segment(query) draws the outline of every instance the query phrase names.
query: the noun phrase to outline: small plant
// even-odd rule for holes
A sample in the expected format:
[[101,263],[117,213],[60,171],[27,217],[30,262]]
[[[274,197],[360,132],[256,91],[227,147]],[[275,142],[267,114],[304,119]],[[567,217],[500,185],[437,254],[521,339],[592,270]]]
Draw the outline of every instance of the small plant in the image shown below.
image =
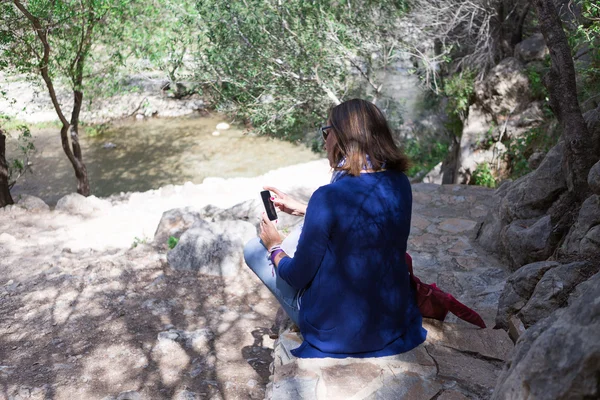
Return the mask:
[[560,134],[558,131],[553,132],[551,128],[547,125],[543,125],[526,131],[523,136],[511,139],[506,143],[507,149],[504,155],[509,169],[511,178],[516,179],[530,172],[531,168],[528,161],[532,154],[535,152],[547,153],[558,141]]
[[407,172],[408,177],[412,177],[423,171],[431,171],[437,164],[445,159],[449,150],[449,144],[444,142],[428,142],[425,144],[414,137],[413,139],[405,140],[404,151],[411,161],[411,166]]
[[461,73],[452,75],[446,81],[444,85],[444,93],[449,99],[447,110],[449,114],[454,114],[462,120],[465,120],[474,92],[474,73],[468,70]]
[[134,236],[134,240],[131,246],[131,248],[135,248],[139,245],[142,244],[146,244],[149,242],[149,238],[145,237],[140,238],[136,236],[135,238]]
[[532,67],[526,66],[525,73],[530,83],[531,94],[533,99],[540,100],[546,99],[548,97],[548,93],[546,88],[543,83],[542,79],[542,75],[539,71]]
[[173,236],[170,236],[167,241],[167,243],[169,250],[172,250],[178,244],[179,240],[179,239]]
[[496,188],[496,180],[493,174],[488,162],[484,162],[477,165],[475,170],[472,175],[472,183],[475,185],[483,186],[491,188]]
[[85,134],[89,137],[98,137],[102,135],[107,132],[108,128],[108,124],[96,124],[94,125],[80,124],[83,125]]

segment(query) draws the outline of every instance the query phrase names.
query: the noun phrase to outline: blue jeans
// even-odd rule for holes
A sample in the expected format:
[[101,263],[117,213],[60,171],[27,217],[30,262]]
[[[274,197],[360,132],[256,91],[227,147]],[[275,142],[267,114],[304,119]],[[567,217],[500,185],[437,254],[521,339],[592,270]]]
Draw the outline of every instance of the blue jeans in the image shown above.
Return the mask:
[[247,243],[244,248],[244,257],[246,263],[271,292],[279,302],[284,310],[295,324],[298,325],[299,316],[298,297],[299,291],[295,289],[288,284],[279,276],[276,267],[275,271],[267,259],[267,250],[259,238],[254,238]]

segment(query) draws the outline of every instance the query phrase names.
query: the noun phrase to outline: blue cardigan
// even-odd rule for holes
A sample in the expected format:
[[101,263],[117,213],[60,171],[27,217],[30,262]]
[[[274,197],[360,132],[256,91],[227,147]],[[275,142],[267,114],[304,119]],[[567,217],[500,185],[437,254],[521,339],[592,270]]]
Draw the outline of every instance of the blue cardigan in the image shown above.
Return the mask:
[[407,177],[401,172],[389,170],[375,173],[364,173],[357,177],[346,176],[336,182],[319,188],[310,199],[299,243],[294,258],[284,257],[278,265],[278,275],[297,290],[306,289],[301,299],[299,326],[305,342],[291,353],[298,357],[372,357],[392,355],[411,350],[425,340],[426,330],[422,328],[422,318],[415,301],[405,261],[405,255],[410,228],[412,203],[411,187]]

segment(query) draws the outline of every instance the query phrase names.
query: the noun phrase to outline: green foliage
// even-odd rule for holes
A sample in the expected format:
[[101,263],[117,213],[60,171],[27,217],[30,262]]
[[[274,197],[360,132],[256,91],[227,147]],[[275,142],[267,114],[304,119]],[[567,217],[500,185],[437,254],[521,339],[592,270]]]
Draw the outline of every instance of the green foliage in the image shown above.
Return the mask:
[[446,158],[449,148],[449,143],[441,142],[427,142],[413,138],[414,139],[409,139],[404,142],[404,151],[411,161],[411,166],[407,172],[407,175],[411,177],[415,176],[421,172],[431,170]]
[[552,130],[548,124],[530,129],[523,136],[516,138],[511,138],[506,144],[507,149],[504,155],[507,164],[511,179],[516,179],[532,171],[531,170],[528,161],[534,152],[546,153],[558,142],[559,134],[558,130]]
[[172,236],[171,235],[168,239],[167,243],[169,250],[172,250],[178,244],[179,240],[179,239]]
[[84,129],[85,134],[89,137],[98,137],[102,135],[108,131],[109,125],[105,123],[103,124],[89,124],[81,123],[81,125]]
[[529,80],[532,97],[535,100],[542,100],[548,98],[548,93],[546,88],[543,83],[542,78],[543,74],[534,67],[528,64],[525,68],[525,73]]
[[[268,0],[237,0],[226,2],[218,0],[204,0],[196,2],[202,34],[198,39],[202,44],[202,55],[197,57],[198,63],[196,81],[203,83],[203,92],[213,98],[219,110],[234,114],[250,125],[255,132],[297,141],[324,121],[328,109],[337,100],[345,100],[353,80],[369,78],[373,79],[372,71],[387,61],[397,40],[394,25],[406,8],[404,2],[387,0],[376,2],[319,0],[308,2],[301,0],[282,1]],[[370,57],[376,53],[381,57]]]
[[[41,33],[46,35],[50,51],[47,65],[50,78],[64,83],[73,90],[98,93],[102,88],[110,86],[112,81],[111,76],[118,67],[122,66],[132,41],[125,24],[134,25],[134,17],[145,7],[140,0],[59,0],[55,1],[39,0],[20,1],[42,29]],[[0,68],[32,76],[39,75],[41,66],[45,64],[43,58],[43,47],[33,23],[13,2],[0,2],[0,61]]]
[[29,126],[23,123],[17,123],[7,116],[0,114],[0,128],[5,132],[8,139],[14,141],[14,146],[16,149],[16,154],[12,155],[6,155],[8,167],[8,174],[9,188],[12,188],[19,178],[30,169],[29,164],[29,159],[36,150]]
[[148,244],[150,239],[144,236],[145,237],[140,238],[136,236],[133,241],[131,247],[131,248],[135,248],[139,245]]
[[483,186],[491,188],[495,188],[497,183],[492,171],[488,162],[484,162],[477,165],[476,169],[473,171],[471,179],[473,184],[476,185]]
[[575,56],[575,66],[578,78],[579,101],[584,104],[589,100],[599,102],[598,95],[600,90],[600,5],[596,0],[576,0],[574,3],[581,8],[582,14],[582,19],[577,26],[575,30],[568,33],[568,38],[572,51]]
[[467,117],[469,108],[474,94],[474,85],[475,75],[473,71],[468,70],[449,76],[446,80],[443,87],[443,95],[449,99],[446,108],[446,112],[448,116],[448,120],[445,127],[458,138],[462,134],[463,124]]
[[466,116],[469,107],[472,102],[472,97],[474,93],[474,81],[475,75],[472,71],[468,70],[450,76],[446,79],[443,92],[445,96],[447,96],[449,100],[448,108],[451,112],[459,115],[460,116]]

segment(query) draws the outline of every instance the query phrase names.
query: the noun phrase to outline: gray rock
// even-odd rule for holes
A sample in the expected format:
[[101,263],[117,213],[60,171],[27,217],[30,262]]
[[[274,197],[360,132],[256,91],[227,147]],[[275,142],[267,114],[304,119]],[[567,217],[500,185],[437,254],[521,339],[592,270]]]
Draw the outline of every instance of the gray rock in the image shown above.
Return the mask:
[[[597,233],[593,228],[600,225],[600,195],[592,195],[586,199],[580,209],[577,220],[569,232],[562,247],[563,251],[568,254],[578,254],[591,256],[596,253],[600,254],[596,250],[594,253]],[[585,246],[585,251],[580,247]],[[584,238],[586,238],[584,244]]]
[[590,229],[582,239],[580,243],[580,254],[590,256],[595,255],[597,260],[600,253],[600,225],[596,225],[596,226]]
[[364,400],[377,400],[400,399],[434,399],[443,387],[439,382],[413,374],[407,373],[385,378],[380,388]]
[[552,229],[551,217],[548,215],[537,220],[533,219],[529,220],[517,220],[512,222],[502,233],[502,241],[509,259],[513,268],[516,269],[526,264],[533,262],[547,259],[550,255],[551,250],[549,243],[551,237]]
[[559,308],[567,304],[567,300],[569,295],[576,286],[598,272],[600,265],[596,262],[576,262],[574,263],[558,266],[547,271],[542,278],[537,284],[531,297],[527,303],[517,314],[527,329]]
[[271,398],[273,400],[281,399],[292,400],[302,400],[317,399],[316,394],[317,383],[319,379],[316,377],[294,378],[290,378],[274,383],[272,387]]
[[546,55],[549,54],[548,49],[546,46],[545,39],[541,33],[537,33],[530,37],[517,44],[515,48],[515,56],[520,60],[525,63],[538,60],[543,60]]
[[43,200],[37,197],[23,194],[19,198],[18,205],[30,211],[38,212],[41,211],[48,211],[49,207]]
[[509,337],[516,343],[519,338],[527,331],[523,323],[519,318],[514,315],[509,317],[508,327]]
[[180,239],[181,235],[195,223],[202,220],[202,214],[189,206],[185,208],[175,209],[165,211],[162,216],[154,236],[153,245],[164,249],[168,248],[167,243],[170,236]]
[[[258,229],[261,215],[265,211],[264,206],[261,200],[254,199],[240,203],[228,209],[224,210],[219,209],[213,206],[209,206],[203,209],[203,216],[212,220],[213,222],[231,220],[236,220],[247,221],[251,223]],[[297,225],[303,221],[303,218],[294,216],[278,211],[277,227],[281,230],[287,230]],[[294,193],[289,194],[301,200],[304,196]]]
[[213,223],[201,220],[192,225],[181,237],[177,246],[167,254],[167,259],[170,266],[177,270],[190,270],[204,274],[220,276],[232,276],[236,275],[243,262],[243,245],[256,236],[256,229],[252,224],[242,221],[222,221],[218,223]]
[[518,342],[510,362],[497,381],[492,400],[526,399],[537,400],[595,399],[600,397],[600,342],[598,334],[600,328],[600,274],[596,274],[586,282],[579,285],[585,285],[585,290],[575,290],[581,293],[567,308],[559,309],[546,318],[527,330]]
[[508,329],[509,325],[509,318],[514,315],[526,305],[534,291],[537,284],[547,271],[560,265],[558,262],[550,261],[543,261],[525,265],[512,274],[508,279],[499,300],[498,307],[498,312],[496,318],[496,328]]
[[143,397],[139,392],[131,390],[131,391],[122,392],[117,396],[117,400],[143,400]]
[[481,83],[477,84],[475,90],[478,101],[486,111],[496,115],[507,115],[511,113],[518,113],[525,109],[530,102],[530,90],[529,81],[524,72],[524,68],[520,61],[515,58],[510,57],[503,60],[491,70],[489,74]]
[[588,178],[588,184],[593,193],[600,195],[600,161],[599,161],[592,167],[589,173]]
[[173,398],[173,400],[198,400],[202,397],[196,393],[186,389],[179,391]]
[[[522,130],[518,130],[518,128],[530,128],[531,126],[535,126],[544,121],[543,101],[536,101],[529,104],[527,108],[521,113],[516,115],[508,120],[507,129],[506,134],[512,137],[519,137],[528,130],[526,129]],[[516,129],[519,132],[515,132]]]
[[472,357],[467,353],[440,346],[428,347],[428,352],[435,361],[439,369],[438,376],[443,379],[452,380],[458,382],[461,386],[466,387],[470,391],[478,394],[483,397],[488,394],[494,386],[501,372],[501,362],[493,362],[483,359]]
[[528,164],[531,169],[534,170],[539,167],[545,156],[545,153],[539,151],[535,151],[528,159]]
[[97,211],[104,210],[111,207],[111,205],[108,201],[92,196],[86,197],[76,193],[71,193],[58,200],[55,210],[57,210],[72,214],[86,215],[90,215]]
[[583,115],[588,127],[589,132],[592,136],[592,142],[596,144],[596,152],[598,153],[600,150],[600,105],[596,108],[588,111]]
[[489,154],[480,154],[485,152],[480,149],[480,143],[484,140],[490,129],[493,119],[490,114],[477,105],[473,105],[469,107],[468,117],[463,128],[460,140],[460,150],[458,171],[459,175],[458,179],[458,183],[468,183],[471,175],[479,163],[492,161],[493,151],[488,151]]
[[501,241],[501,232],[504,225],[500,213],[500,205],[506,193],[512,186],[514,182],[508,181],[500,186],[496,191],[493,198],[493,202],[487,215],[482,223],[476,236],[476,239],[483,248],[491,253],[502,254],[503,248]]
[[438,184],[442,184],[443,178],[442,166],[443,164],[444,163],[440,162],[430,171],[423,177],[422,182],[427,183]]
[[540,165],[536,170],[514,182],[508,190],[500,203],[500,214],[502,219],[505,224],[509,223],[517,219],[525,219],[538,218],[545,214],[545,212],[554,202],[567,188],[564,171],[563,172],[564,143],[560,142],[549,151]]

